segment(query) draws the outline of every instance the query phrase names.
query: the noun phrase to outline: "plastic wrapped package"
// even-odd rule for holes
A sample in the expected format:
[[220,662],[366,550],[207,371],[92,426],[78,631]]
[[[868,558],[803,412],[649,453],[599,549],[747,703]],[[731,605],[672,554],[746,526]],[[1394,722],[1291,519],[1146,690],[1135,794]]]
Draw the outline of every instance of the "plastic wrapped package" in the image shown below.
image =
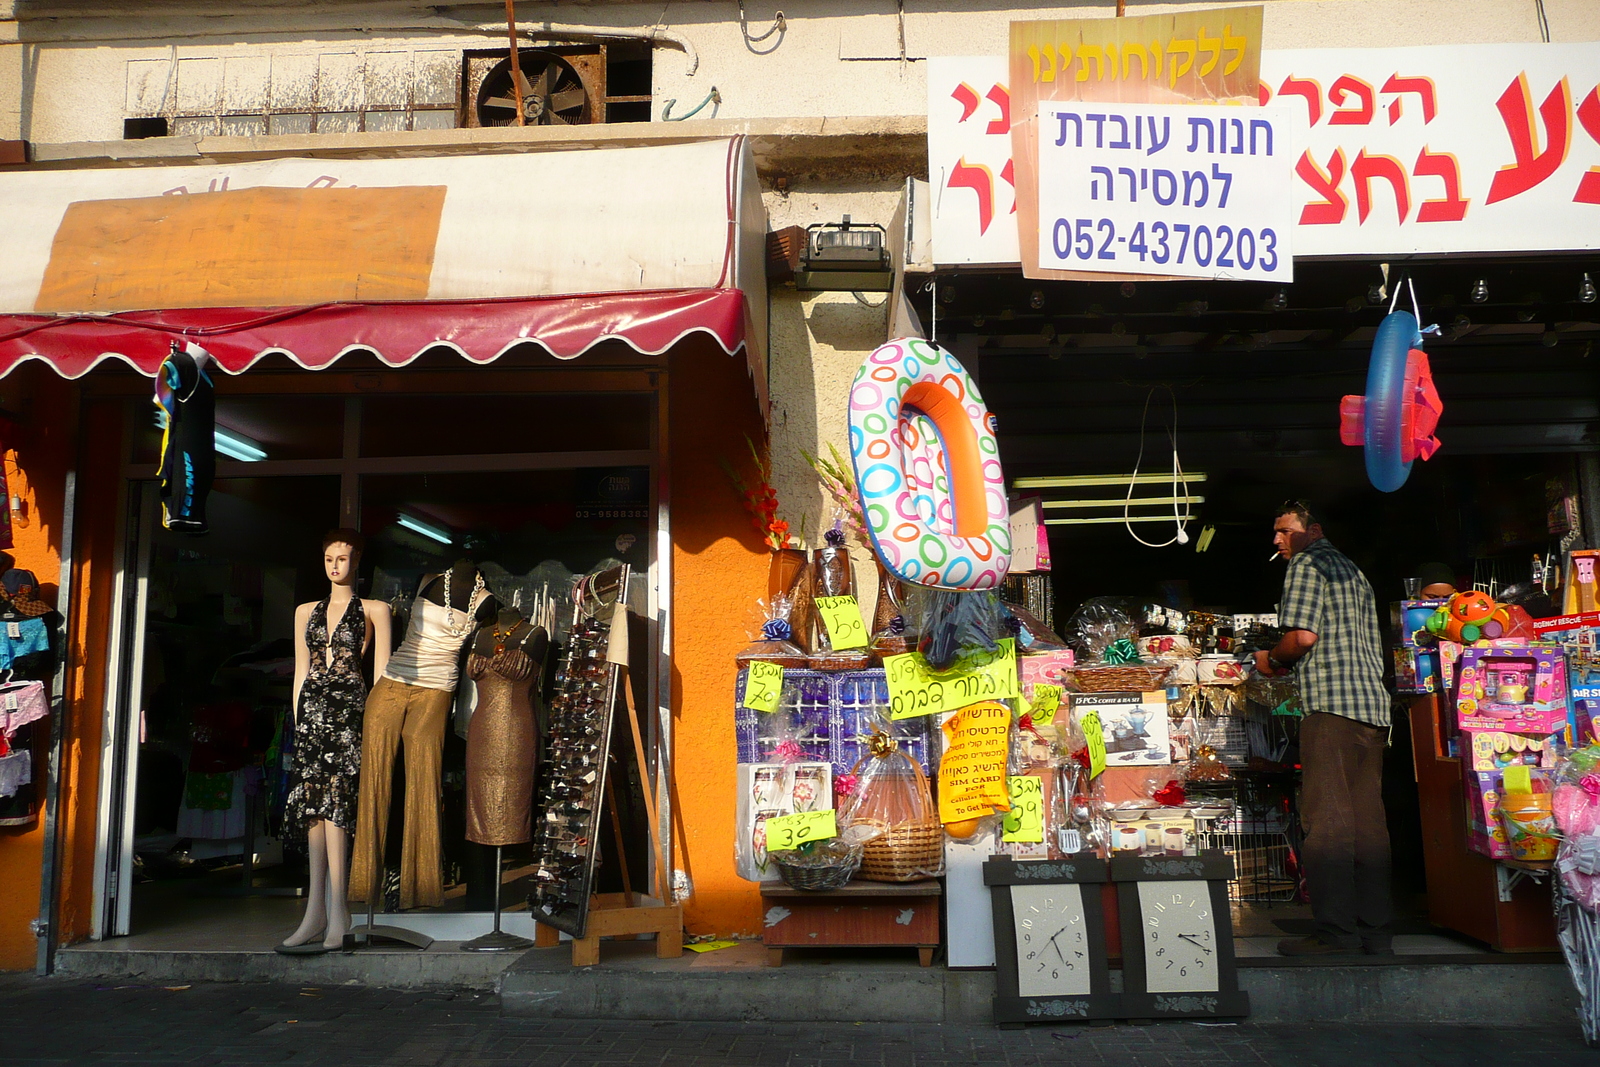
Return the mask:
[[[854,596],[855,591],[853,567],[842,530],[837,523],[825,535],[825,546],[813,552],[812,571],[812,597]],[[820,614],[814,613],[809,664],[812,669],[832,672],[864,669],[871,662],[871,653],[865,648],[835,650]]]
[[1137,603],[1125,597],[1100,597],[1087,600],[1070,616],[1062,634],[1078,655],[1080,664],[1089,665],[1105,662],[1105,651],[1120,641],[1133,639],[1139,635],[1135,619],[1142,609]]
[[864,852],[859,877],[868,881],[905,882],[937,877],[943,873],[943,831],[927,780],[920,766],[901,750],[896,737],[881,727],[871,736],[870,753],[850,771],[855,783],[853,794],[844,802],[839,818],[847,839],[863,844]]
[[907,586],[905,625],[916,640],[916,647],[935,671],[949,670],[961,653],[976,649],[994,651],[999,639],[1013,636],[1007,625],[998,594],[992,590],[960,591],[937,590],[919,586]]
[[910,652],[915,645],[908,634],[905,616],[905,588],[902,582],[879,562],[877,566],[879,582],[877,600],[872,622],[872,637],[869,648],[871,653],[880,658]]
[[791,622],[793,607],[790,597],[780,594],[765,602],[758,602],[761,608],[760,623],[749,644],[736,657],[737,664],[743,668],[753,661],[769,662],[790,669],[806,668],[808,661],[807,655],[795,641]]
[[1001,610],[1008,635],[1016,637],[1019,654],[1037,654],[1068,649],[1068,645],[1032,613],[1022,606],[1002,601]]

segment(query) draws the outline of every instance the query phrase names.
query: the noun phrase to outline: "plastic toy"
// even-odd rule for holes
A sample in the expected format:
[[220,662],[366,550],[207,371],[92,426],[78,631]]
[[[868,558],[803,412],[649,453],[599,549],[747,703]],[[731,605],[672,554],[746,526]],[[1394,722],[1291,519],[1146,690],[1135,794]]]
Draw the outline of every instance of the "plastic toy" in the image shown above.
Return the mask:
[[1461,644],[1471,644],[1481,639],[1495,639],[1511,636],[1514,619],[1509,607],[1497,603],[1486,594],[1478,591],[1470,591],[1455,594],[1424,623],[1424,629],[1435,637]]
[[1368,480],[1380,491],[1395,492],[1406,482],[1414,459],[1429,459],[1441,445],[1434,434],[1444,407],[1433,382],[1427,356],[1421,351],[1422,337],[1415,314],[1392,310],[1380,325],[1374,340],[1368,371],[1365,396],[1346,395],[1340,402],[1340,433],[1342,444],[1363,447]]
[[850,452],[869,536],[880,560],[900,580],[936,589],[963,591],[998,587],[1009,571],[1011,548],[1010,517],[993,421],[972,378],[949,352],[922,339],[902,338],[885,343],[867,356],[851,385],[849,416]]

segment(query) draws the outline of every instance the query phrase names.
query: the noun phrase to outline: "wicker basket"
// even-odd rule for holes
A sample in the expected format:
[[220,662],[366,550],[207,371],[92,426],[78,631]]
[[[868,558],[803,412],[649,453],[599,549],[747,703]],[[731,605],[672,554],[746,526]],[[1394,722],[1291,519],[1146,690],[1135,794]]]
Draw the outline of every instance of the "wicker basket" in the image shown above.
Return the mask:
[[934,821],[885,827],[881,834],[865,842],[859,877],[865,880],[896,883],[924,880],[942,871],[944,834],[942,825]]
[[1173,668],[1172,664],[1126,664],[1076,667],[1069,672],[1078,689],[1084,692],[1141,692],[1162,688],[1168,674]]
[[863,848],[859,845],[848,845],[839,850],[818,851],[808,855],[792,850],[770,852],[769,857],[777,866],[782,880],[791,887],[803,890],[821,891],[841,888],[850,882],[862,864]]

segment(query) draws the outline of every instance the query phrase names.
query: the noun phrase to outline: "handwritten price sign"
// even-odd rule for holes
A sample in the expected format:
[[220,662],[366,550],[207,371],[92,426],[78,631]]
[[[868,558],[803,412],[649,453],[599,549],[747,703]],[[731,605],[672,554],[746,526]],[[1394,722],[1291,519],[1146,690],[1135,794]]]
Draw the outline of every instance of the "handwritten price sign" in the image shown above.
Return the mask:
[[837,836],[835,812],[831,809],[805,812],[768,819],[765,824],[768,851],[792,850],[807,842],[827,840]]
[[1035,683],[1030,713],[1033,723],[1037,726],[1048,725],[1052,723],[1060,704],[1063,691],[1061,687],[1046,683]]
[[814,598],[833,650],[864,648],[868,645],[866,629],[858,602],[854,596],[829,596]]
[[1102,725],[1098,712],[1085,710],[1081,715],[1080,724],[1085,736],[1090,762],[1091,778],[1098,776],[1104,771],[1106,764],[1106,751]]
[[1026,775],[1008,778],[1008,784],[1011,808],[1003,820],[1002,838],[1005,842],[1028,843],[1041,843],[1043,839],[1042,783],[1039,777]]
[[959,709],[981,701],[998,701],[1017,697],[1019,693],[1014,638],[999,639],[996,652],[961,658],[949,672],[934,673],[920,653],[910,653],[886,657],[884,661],[890,696],[891,718],[897,720]]
[[761,712],[771,713],[777,711],[783,684],[783,668],[779,665],[757,661],[750,664],[746,680],[742,706]]

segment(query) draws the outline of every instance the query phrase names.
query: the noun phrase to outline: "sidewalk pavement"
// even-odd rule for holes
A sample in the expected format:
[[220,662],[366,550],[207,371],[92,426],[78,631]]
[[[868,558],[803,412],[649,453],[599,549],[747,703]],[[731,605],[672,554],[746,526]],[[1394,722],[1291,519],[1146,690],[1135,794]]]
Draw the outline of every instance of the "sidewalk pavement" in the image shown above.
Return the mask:
[[625,1022],[526,1019],[501,1016],[495,994],[479,991],[395,991],[351,985],[324,988],[254,983],[201,983],[171,986],[0,974],[0,1062],[10,1067],[90,1067],[283,1064],[298,1067],[430,1067],[584,1067],[601,1064],[658,1065],[665,1067],[824,1067],[845,1063],[905,1067],[1079,1065],[1219,1067],[1241,1063],[1282,1067],[1352,1067],[1523,1062],[1552,1067],[1600,1064],[1600,1054],[1584,1048],[1575,1018],[1569,1028],[1533,1030],[1489,1026],[1205,1025],[1178,1023],[1101,1028],[1041,1026],[1019,1031],[935,1025],[835,1023]]

